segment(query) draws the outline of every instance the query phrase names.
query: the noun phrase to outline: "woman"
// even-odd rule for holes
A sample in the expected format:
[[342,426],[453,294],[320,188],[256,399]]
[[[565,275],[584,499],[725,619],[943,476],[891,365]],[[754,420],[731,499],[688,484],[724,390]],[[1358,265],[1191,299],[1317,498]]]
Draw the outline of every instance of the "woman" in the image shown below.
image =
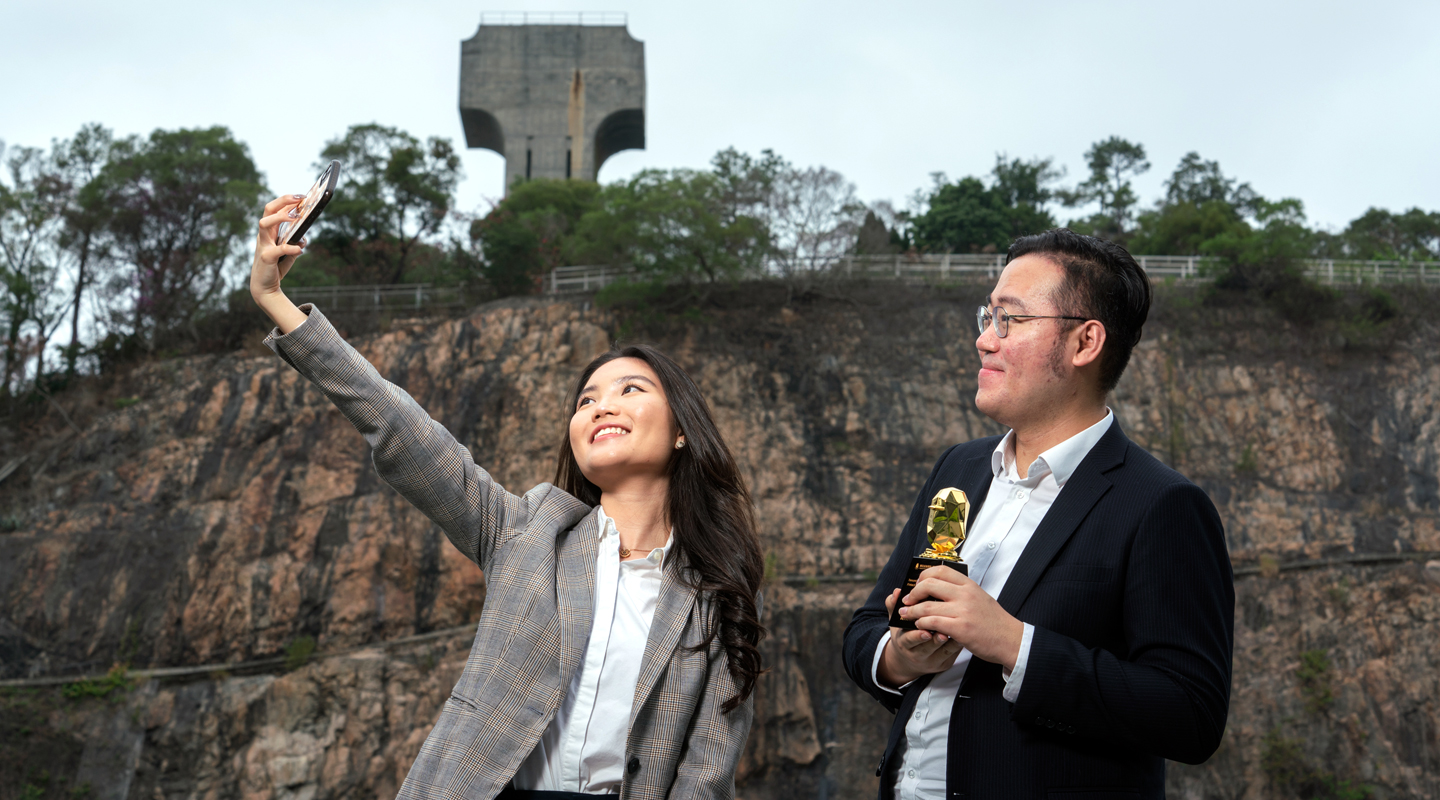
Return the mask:
[[541,484],[520,497],[505,492],[443,427],[346,344],[318,310],[297,308],[281,291],[281,280],[304,247],[276,244],[278,224],[291,217],[300,195],[272,200],[259,223],[251,295],[278,327],[265,341],[277,354],[323,391],[369,442],[377,473],[439,525],[457,548],[481,567],[487,578],[487,596],[467,665],[401,788],[400,798],[454,797],[547,800],[618,793],[623,798],[729,798],[734,796],[734,772],[752,720],[750,696],[760,671],[758,597],[763,570],[748,492],[697,388],[676,364],[650,347],[629,347],[600,355],[581,373],[572,396],[568,428],[560,444],[555,485]]

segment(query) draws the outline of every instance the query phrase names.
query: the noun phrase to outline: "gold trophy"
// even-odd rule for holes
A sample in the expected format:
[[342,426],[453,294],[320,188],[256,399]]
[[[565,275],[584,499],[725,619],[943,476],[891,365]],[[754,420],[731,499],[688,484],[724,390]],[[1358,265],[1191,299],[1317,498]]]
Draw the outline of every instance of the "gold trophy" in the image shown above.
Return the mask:
[[[912,559],[905,582],[901,587],[900,599],[914,588],[922,572],[931,567],[942,564],[968,576],[968,567],[960,557],[960,548],[966,536],[966,524],[969,511],[968,499],[964,492],[956,488],[944,488],[936,494],[929,507],[927,530],[930,546],[922,553]],[[899,611],[904,605],[898,601],[889,621],[889,626],[906,630],[916,630],[915,620],[900,618]]]

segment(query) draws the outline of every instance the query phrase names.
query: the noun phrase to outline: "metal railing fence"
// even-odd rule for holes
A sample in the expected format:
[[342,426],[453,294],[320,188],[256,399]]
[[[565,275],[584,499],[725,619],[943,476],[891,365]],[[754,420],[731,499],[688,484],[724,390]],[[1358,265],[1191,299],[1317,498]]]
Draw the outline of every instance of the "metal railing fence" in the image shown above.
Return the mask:
[[[842,278],[883,278],[937,282],[994,281],[1004,266],[1004,254],[898,254],[894,255],[850,255],[839,257],[811,274]],[[1303,262],[1306,274],[1321,283],[1334,285],[1411,283],[1440,285],[1440,262],[1372,261],[1329,259],[1311,259]],[[549,274],[544,283],[546,294],[595,291],[613,282],[634,274],[633,269],[608,265],[560,266]],[[1136,260],[1152,279],[1210,280],[1222,265],[1214,257],[1136,255]],[[778,277],[774,272],[762,272],[752,277]]]
[[386,311],[405,312],[441,308],[463,307],[466,303],[463,287],[436,287],[429,284],[392,284],[388,285],[354,285],[304,286],[289,288],[286,293],[297,303],[313,302],[328,314],[340,312],[379,312]]

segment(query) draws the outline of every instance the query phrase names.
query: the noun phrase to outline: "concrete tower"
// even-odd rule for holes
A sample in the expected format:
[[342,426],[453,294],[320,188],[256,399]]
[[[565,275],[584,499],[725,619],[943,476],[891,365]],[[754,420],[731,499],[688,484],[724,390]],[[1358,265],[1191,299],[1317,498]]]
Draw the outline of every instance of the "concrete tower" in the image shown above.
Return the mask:
[[624,149],[645,149],[645,79],[643,43],[629,35],[624,14],[531,14],[484,14],[476,35],[462,43],[459,107],[468,147],[492,149],[506,158],[506,189],[522,178],[579,178],[594,180],[606,158]]

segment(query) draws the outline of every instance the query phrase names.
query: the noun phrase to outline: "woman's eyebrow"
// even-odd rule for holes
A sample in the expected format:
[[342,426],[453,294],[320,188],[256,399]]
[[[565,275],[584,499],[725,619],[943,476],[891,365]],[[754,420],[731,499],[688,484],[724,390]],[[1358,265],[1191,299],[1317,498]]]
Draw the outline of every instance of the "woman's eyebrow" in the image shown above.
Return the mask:
[[[655,383],[647,377],[642,375],[628,375],[617,378],[612,385],[619,385],[623,383],[634,381],[640,381],[648,384],[654,387]],[[582,398],[587,393],[593,392],[599,389],[594,383],[583,388],[579,394]]]
[[654,382],[647,377],[642,375],[628,375],[617,378],[614,382],[614,385],[618,385],[624,383],[634,381],[639,381],[654,386]]

